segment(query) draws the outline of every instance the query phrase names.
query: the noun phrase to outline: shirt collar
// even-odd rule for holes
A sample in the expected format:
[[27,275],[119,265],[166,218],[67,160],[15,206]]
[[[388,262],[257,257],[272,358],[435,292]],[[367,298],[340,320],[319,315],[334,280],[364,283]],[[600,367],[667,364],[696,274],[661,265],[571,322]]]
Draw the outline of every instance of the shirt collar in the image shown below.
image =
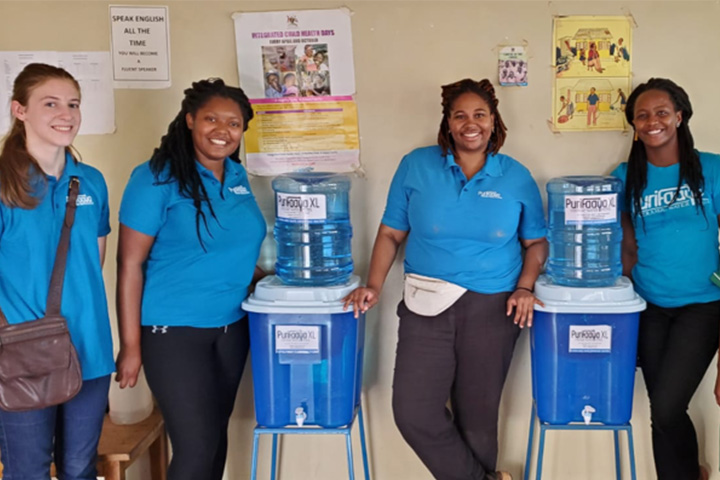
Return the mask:
[[[503,171],[502,166],[497,154],[491,153],[487,153],[485,164],[478,174],[479,175],[484,175],[494,177],[499,177],[503,175]],[[460,168],[456,162],[452,153],[448,153],[445,158],[445,168],[447,169],[452,168],[453,165]]]

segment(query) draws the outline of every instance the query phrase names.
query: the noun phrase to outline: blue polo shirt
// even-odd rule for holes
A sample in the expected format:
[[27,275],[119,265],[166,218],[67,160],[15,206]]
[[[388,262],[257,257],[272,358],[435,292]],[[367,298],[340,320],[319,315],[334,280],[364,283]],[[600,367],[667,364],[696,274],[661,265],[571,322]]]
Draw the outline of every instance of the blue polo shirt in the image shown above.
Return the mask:
[[[196,161],[196,166],[213,208],[216,218],[212,216],[206,202],[202,204],[207,226],[201,218],[199,230],[203,245],[199,242],[196,224],[196,209],[191,199],[181,195],[176,182],[159,183],[146,161],[133,171],[124,193],[120,211],[120,222],[127,227],[156,238],[145,263],[145,278],[142,302],[142,325],[186,326],[207,328],[227,325],[240,319],[244,315],[241,304],[247,295],[259,254],[261,244],[266,235],[266,223],[252,194],[245,169],[239,163],[225,159],[224,183],[220,183],[210,171]],[[168,176],[162,172],[159,180],[165,180]]]
[[502,154],[488,154],[485,166],[468,181],[451,153],[444,157],[439,146],[431,146],[414,150],[403,158],[392,181],[382,222],[385,226],[408,232],[405,263],[405,271],[445,280],[479,293],[495,293],[514,290],[522,268],[521,239],[536,239],[546,237],[546,226],[541,197],[537,186],[528,169],[512,158]]
[[[644,221],[632,215],[638,250],[638,260],[632,272],[635,289],[645,300],[662,307],[675,307],[696,303],[706,303],[720,299],[720,289],[710,282],[710,277],[717,268],[720,258],[718,251],[718,214],[720,210],[720,155],[699,152],[704,179],[703,202],[705,214],[697,208],[691,191],[687,185],[683,184],[677,199],[673,202],[679,179],[679,163],[664,168],[647,163],[647,187],[643,190],[641,205]],[[626,183],[627,163],[622,163],[611,173]],[[629,211],[628,207],[621,201],[621,210]]]
[[102,174],[93,167],[77,162],[67,154],[65,168],[60,178],[46,176],[47,182],[37,181],[37,194],[42,200],[35,209],[10,208],[0,202],[0,305],[10,324],[36,319],[44,316],[49,285],[64,217],[70,177],[77,176],[80,182],[75,220],[71,233],[62,299],[61,312],[67,320],[72,340],[77,351],[85,380],[101,377],[114,371],[112,344],[105,291],[99,255],[98,238],[106,236],[110,231],[107,187]]

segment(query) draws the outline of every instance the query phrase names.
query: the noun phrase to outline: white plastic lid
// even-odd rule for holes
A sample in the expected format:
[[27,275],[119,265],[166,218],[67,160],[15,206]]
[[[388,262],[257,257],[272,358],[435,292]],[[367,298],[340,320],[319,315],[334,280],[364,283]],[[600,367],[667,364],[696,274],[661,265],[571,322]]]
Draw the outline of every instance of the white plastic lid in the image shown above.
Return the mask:
[[319,287],[292,286],[284,284],[277,276],[273,275],[264,278],[258,282],[254,291],[242,305],[243,309],[248,312],[259,313],[306,314],[330,314],[352,312],[351,308],[344,310],[342,299],[360,285],[360,277],[356,275],[351,276],[348,282],[338,285]]
[[564,313],[597,313],[601,314],[608,313],[612,314],[619,313],[636,313],[646,309],[646,302],[636,293],[630,280],[626,277],[620,277],[613,286],[605,287],[570,287],[553,284],[548,276],[542,274],[535,283],[535,294],[546,306],[535,305],[535,310],[543,312]]

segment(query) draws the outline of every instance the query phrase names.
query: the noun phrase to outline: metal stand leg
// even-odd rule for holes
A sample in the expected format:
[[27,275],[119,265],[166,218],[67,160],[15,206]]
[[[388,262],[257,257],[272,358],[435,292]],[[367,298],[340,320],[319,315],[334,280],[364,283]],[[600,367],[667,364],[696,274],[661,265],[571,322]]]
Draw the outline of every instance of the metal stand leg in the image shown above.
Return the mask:
[[271,480],[276,480],[277,459],[278,441],[278,434],[273,434],[272,445],[271,476]]
[[254,431],[253,446],[251,466],[251,471],[250,480],[256,480],[257,476],[257,462],[258,452],[259,434],[256,427]]
[[349,480],[354,480],[354,470],[353,457],[352,446],[351,433],[352,433],[349,427],[345,434],[346,438],[346,443],[348,464],[349,476]]
[[358,420],[360,437],[362,458],[363,462],[365,480],[370,480],[369,466],[366,441],[365,437],[364,422],[362,410],[362,406],[360,404],[358,411]]
[[525,465],[525,469],[523,479],[525,480],[529,480],[531,462],[532,458],[532,453],[534,437],[534,433],[536,414],[536,405],[533,399],[531,410],[530,424],[529,427],[528,444]]
[[545,439],[546,427],[541,421],[540,423],[540,432],[538,454],[538,459],[536,468],[537,468],[536,476],[536,480],[541,480],[542,474],[542,469],[544,449],[544,443]]
[[621,473],[620,455],[619,440],[619,434],[618,430],[613,430],[614,444],[615,463],[616,475],[616,480],[622,480]]
[[631,473],[631,479],[636,480],[636,468],[634,452],[634,446],[632,430],[632,426],[628,425],[627,431],[628,441],[628,446],[630,459]]

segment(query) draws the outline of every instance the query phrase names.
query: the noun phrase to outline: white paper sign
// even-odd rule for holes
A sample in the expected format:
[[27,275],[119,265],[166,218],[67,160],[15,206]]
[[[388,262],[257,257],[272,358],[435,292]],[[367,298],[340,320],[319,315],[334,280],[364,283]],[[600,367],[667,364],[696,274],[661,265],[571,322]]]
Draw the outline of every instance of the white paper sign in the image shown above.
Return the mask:
[[275,325],[275,353],[302,353],[306,354],[319,353],[320,349],[320,326],[291,325]]
[[115,132],[114,93],[112,83],[109,52],[67,52],[45,51],[30,51],[26,52],[0,52],[0,67],[2,74],[0,81],[0,136],[8,131],[11,124],[10,105],[14,80],[25,66],[31,63],[43,63],[63,68],[69,72],[80,83],[81,93],[81,107],[82,121],[79,134],[107,134]]
[[593,224],[604,224],[617,222],[617,193],[610,194],[582,195],[565,195],[565,224],[570,225]]
[[277,217],[284,221],[295,222],[305,222],[316,223],[324,221],[327,217],[326,196],[321,194],[289,194],[277,192]]
[[116,88],[142,88],[146,89],[165,88],[171,86],[170,71],[169,23],[168,7],[148,6],[110,6],[111,39],[113,66],[113,78]]
[[609,325],[582,325],[580,326],[574,325],[569,326],[569,353],[610,353],[611,349],[612,335],[612,327]]

